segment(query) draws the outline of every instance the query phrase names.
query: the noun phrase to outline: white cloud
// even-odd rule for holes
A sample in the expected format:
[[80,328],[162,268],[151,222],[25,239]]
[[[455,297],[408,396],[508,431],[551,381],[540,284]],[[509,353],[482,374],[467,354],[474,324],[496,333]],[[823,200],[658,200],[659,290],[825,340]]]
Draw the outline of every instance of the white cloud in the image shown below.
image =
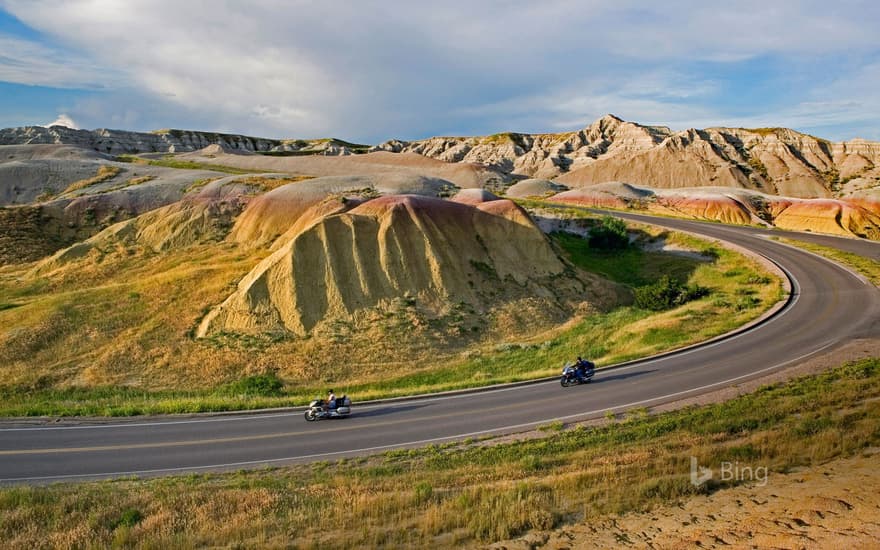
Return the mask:
[[77,125],[72,119],[71,117],[64,113],[60,113],[55,120],[49,123],[42,125],[46,127],[57,126],[62,126],[73,129],[80,129]]
[[[814,60],[817,56],[876,57],[879,4],[864,1],[838,2],[833,7],[811,0],[747,0],[733,4],[669,0],[656,5],[634,0],[615,2],[562,0],[417,3],[400,1],[340,3],[273,0],[251,3],[215,0],[128,2],[105,0],[0,0],[1,6],[57,44],[52,47],[10,38],[0,39],[0,80],[57,87],[110,88],[100,100],[85,99],[68,111],[80,121],[96,125],[189,126],[278,137],[335,136],[361,140],[420,137],[446,131],[548,130],[580,127],[608,111],[640,122],[687,126],[718,116],[710,125],[726,120],[723,77],[701,75],[700,71],[773,56],[781,60]],[[806,88],[791,104],[852,99],[846,90],[833,98],[818,96]],[[856,61],[852,68],[835,68],[843,78],[860,70]],[[771,113],[769,107],[755,105],[753,116]]]
[[690,120],[707,118],[712,114],[710,110],[689,100],[718,93],[718,84],[711,80],[700,80],[675,71],[651,70],[644,73],[601,76],[567,83],[547,91],[508,98],[503,101],[467,107],[457,112],[461,115],[482,118],[501,119],[515,121],[518,125],[514,127],[506,126],[503,130],[535,131],[561,131],[579,129],[606,114],[614,114],[625,119],[647,124],[667,125],[676,128],[690,127]]
[[89,60],[84,57],[68,51],[50,47],[34,42],[13,37],[0,35],[0,81],[22,84],[45,86],[59,88],[72,88],[101,89],[117,85],[119,76],[117,71]]
[[759,56],[778,54],[811,55],[876,50],[876,28],[880,6],[876,2],[860,0],[836,2],[832,8],[826,3],[813,0],[743,0],[731,3],[667,0],[648,4],[636,1],[617,3],[617,21],[627,25],[621,33],[618,27],[609,28],[602,38],[608,41],[606,50],[642,59],[662,59],[670,57],[721,62],[732,62]]

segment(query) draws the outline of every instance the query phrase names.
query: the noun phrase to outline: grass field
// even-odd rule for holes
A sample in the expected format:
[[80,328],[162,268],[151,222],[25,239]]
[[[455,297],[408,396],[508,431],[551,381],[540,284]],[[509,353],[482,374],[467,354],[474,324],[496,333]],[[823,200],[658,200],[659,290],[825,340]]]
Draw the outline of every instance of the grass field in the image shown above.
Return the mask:
[[549,529],[607,513],[649,510],[656,505],[681,503],[693,495],[717,490],[739,482],[714,480],[697,487],[689,482],[690,457],[717,471],[723,461],[768,470],[771,485],[775,473],[856,454],[880,444],[880,359],[870,359],[840,367],[823,374],[771,386],[723,403],[656,415],[637,409],[597,427],[550,425],[536,438],[503,443],[476,441],[390,452],[370,457],[230,474],[192,475],[140,481],[127,479],[104,482],[0,489],[0,539],[12,547],[79,547],[190,548],[206,546],[324,548],[423,547],[457,547],[511,538],[533,529]]
[[[265,252],[246,252],[231,244],[195,246],[179,252],[163,254],[131,249],[95,251],[90,261],[42,278],[25,278],[13,268],[0,268],[0,325],[13,328],[0,333],[0,362],[2,369],[0,415],[122,415],[216,411],[303,404],[330,386],[361,400],[522,380],[557,374],[563,363],[581,354],[603,366],[682,346],[728,331],[757,316],[781,297],[780,283],[744,257],[690,237],[641,229],[644,238],[661,238],[680,247],[704,252],[703,256],[634,249],[615,254],[589,249],[582,238],[555,234],[554,241],[573,264],[633,287],[651,282],[663,274],[671,274],[711,290],[709,296],[659,314],[629,306],[575,317],[569,323],[528,335],[510,333],[500,339],[493,335],[463,347],[434,348],[410,336],[408,316],[395,314],[355,339],[330,335],[296,339],[281,335],[252,336],[224,335],[202,340],[191,337],[202,314],[229,295],[235,284]],[[267,393],[246,383],[254,376],[278,377],[284,389]],[[244,381],[242,392],[230,392],[231,384]]]

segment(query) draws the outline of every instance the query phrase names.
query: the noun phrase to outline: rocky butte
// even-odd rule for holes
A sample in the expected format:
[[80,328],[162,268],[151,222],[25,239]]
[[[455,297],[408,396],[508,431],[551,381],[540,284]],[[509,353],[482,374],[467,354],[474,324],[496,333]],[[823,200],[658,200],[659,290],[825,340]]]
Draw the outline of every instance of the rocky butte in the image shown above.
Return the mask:
[[880,143],[858,140],[836,143],[784,128],[714,128],[673,132],[666,127],[642,125],[606,115],[581,131],[551,134],[503,133],[485,137],[439,137],[409,142],[391,140],[373,148],[397,152],[413,152],[450,162],[476,162],[500,169],[518,179],[527,177],[549,179],[574,187],[582,187],[608,181],[624,181],[657,188],[720,186],[754,189],[768,193],[808,198],[846,194],[877,185]]

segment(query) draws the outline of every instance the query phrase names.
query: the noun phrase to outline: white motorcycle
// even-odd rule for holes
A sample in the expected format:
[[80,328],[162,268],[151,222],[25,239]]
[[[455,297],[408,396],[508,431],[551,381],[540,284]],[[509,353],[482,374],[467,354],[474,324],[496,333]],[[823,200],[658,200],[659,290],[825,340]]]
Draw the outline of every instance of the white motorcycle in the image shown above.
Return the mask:
[[347,396],[343,395],[342,397],[336,399],[335,407],[331,408],[325,400],[321,399],[313,400],[304,414],[305,420],[310,421],[314,421],[322,419],[339,418],[343,418],[349,416],[351,412],[351,401]]

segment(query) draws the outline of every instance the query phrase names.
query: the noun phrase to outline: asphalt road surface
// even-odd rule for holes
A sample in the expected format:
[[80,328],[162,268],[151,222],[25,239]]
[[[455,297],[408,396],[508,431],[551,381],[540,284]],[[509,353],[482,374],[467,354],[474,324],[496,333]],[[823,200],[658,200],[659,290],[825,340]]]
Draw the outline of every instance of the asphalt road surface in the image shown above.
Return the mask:
[[726,339],[675,354],[641,361],[597,374],[592,384],[562,389],[558,381],[493,389],[477,393],[441,396],[390,403],[353,407],[352,417],[307,423],[301,411],[215,416],[139,419],[81,424],[23,426],[7,424],[0,428],[0,483],[32,483],[216,471],[323,460],[470,437],[519,431],[560,420],[571,421],[603,416],[607,411],[622,411],[635,407],[648,407],[733,385],[790,366],[855,338],[880,336],[880,291],[859,276],[817,256],[771,241],[767,235],[783,235],[844,249],[880,261],[880,243],[800,233],[787,234],[783,232],[625,214],[615,214],[730,241],[770,258],[785,270],[794,282],[792,299],[778,314],[757,326]]

